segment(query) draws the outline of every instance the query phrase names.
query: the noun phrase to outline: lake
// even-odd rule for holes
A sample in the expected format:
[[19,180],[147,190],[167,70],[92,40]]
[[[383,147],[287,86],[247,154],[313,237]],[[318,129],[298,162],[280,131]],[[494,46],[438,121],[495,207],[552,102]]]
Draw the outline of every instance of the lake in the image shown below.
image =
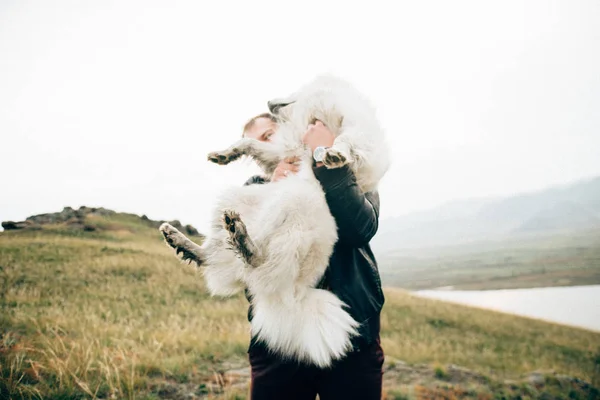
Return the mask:
[[441,290],[424,290],[412,292],[420,296],[505,312],[593,330],[600,331],[600,285],[586,286],[558,287],[523,289],[475,291]]

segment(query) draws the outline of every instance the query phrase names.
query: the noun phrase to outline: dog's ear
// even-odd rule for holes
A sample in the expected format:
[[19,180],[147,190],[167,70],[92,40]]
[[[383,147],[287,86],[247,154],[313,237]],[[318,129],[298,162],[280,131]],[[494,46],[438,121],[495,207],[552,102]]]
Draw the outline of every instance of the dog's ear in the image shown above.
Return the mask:
[[280,109],[284,107],[294,103],[295,99],[291,95],[290,97],[284,98],[279,98],[273,99],[267,102],[268,107],[270,111],[272,114],[277,115]]

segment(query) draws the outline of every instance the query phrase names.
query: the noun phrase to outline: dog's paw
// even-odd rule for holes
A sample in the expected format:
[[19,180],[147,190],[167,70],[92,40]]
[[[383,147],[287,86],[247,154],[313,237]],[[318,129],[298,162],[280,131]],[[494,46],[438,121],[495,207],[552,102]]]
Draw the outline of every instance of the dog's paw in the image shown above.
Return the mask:
[[323,164],[329,169],[338,168],[342,167],[348,163],[348,157],[342,152],[334,148],[328,148],[325,152],[323,160]]
[[242,223],[239,215],[237,212],[230,210],[226,210],[223,215],[223,224],[224,228],[228,231],[230,235],[236,233],[236,229],[238,225]]
[[252,248],[252,244],[248,236],[246,226],[237,212],[229,210],[224,212],[223,219],[223,225],[229,235],[227,242],[235,253],[248,260],[252,257],[253,253]]
[[193,243],[183,234],[171,225],[167,223],[163,223],[159,228],[167,244],[174,249],[177,256],[181,256],[182,261],[190,263],[194,262],[197,266],[201,266],[205,262],[201,252],[198,251],[199,247]]
[[235,160],[239,158],[242,154],[234,150],[226,150],[219,152],[213,152],[209,153],[207,159],[211,162],[221,165],[226,165]]
[[175,228],[171,225],[167,223],[163,223],[159,228],[167,244],[171,247],[175,249],[179,248],[183,246],[185,241],[185,236]]

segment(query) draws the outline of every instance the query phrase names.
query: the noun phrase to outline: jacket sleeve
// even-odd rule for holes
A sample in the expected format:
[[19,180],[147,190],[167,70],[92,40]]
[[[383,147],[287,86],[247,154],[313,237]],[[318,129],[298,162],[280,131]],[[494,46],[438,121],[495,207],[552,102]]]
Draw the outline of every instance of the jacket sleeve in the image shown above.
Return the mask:
[[323,167],[314,167],[314,172],[325,192],[326,198],[330,211],[334,218],[338,227],[338,235],[339,241],[358,247],[368,244],[378,230],[379,197],[377,192],[365,193],[358,187],[355,176],[348,166],[334,169]]

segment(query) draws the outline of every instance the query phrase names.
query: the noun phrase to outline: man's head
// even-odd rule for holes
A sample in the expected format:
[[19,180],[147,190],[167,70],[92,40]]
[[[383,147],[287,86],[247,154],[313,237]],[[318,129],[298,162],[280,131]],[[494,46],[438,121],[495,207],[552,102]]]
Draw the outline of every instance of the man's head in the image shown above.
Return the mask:
[[255,139],[260,141],[267,142],[271,141],[271,136],[276,133],[277,127],[276,117],[269,113],[264,113],[251,118],[245,125],[243,131],[243,137]]

